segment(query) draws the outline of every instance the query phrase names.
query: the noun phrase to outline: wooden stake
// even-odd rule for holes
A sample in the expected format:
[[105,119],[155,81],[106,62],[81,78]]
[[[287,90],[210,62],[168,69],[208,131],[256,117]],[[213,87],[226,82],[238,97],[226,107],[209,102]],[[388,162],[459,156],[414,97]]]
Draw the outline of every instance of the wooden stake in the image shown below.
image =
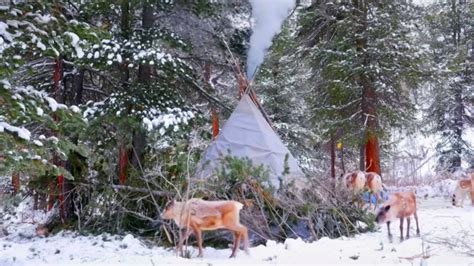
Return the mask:
[[211,110],[212,122],[213,135],[213,139],[214,141],[217,137],[219,133],[219,122],[217,113],[213,107]]
[[335,170],[336,157],[335,146],[334,134],[331,135],[330,145],[331,163],[331,177],[335,179],[336,175]]
[[17,194],[20,190],[20,176],[19,172],[14,171],[12,175],[12,180],[13,194]]
[[124,144],[123,143],[120,147],[119,152],[119,183],[120,185],[124,185],[126,183],[127,177],[128,156],[128,152]]

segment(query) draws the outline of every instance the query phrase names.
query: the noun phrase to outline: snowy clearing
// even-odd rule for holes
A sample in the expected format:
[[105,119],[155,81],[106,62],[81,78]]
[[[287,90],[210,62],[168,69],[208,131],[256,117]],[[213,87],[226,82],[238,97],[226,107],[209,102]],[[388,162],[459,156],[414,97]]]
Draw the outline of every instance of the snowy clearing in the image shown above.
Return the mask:
[[[80,236],[72,232],[66,232],[47,238],[34,237],[34,225],[26,223],[12,225],[7,228],[10,234],[0,239],[0,266],[25,265],[101,265],[108,264],[137,265],[178,264],[206,265],[251,264],[349,264],[382,265],[392,264],[419,265],[441,264],[448,265],[474,265],[472,250],[474,246],[474,208],[468,205],[463,208],[450,206],[449,199],[438,197],[425,200],[419,199],[419,212],[421,237],[416,237],[414,223],[412,223],[411,232],[412,238],[400,243],[398,239],[399,235],[398,221],[392,223],[393,243],[389,243],[385,224],[376,232],[358,235],[354,237],[333,239],[324,238],[312,243],[305,243],[301,240],[289,239],[282,243],[269,242],[265,245],[250,248],[250,255],[246,255],[243,251],[239,252],[236,259],[229,259],[230,249],[215,249],[211,247],[205,247],[204,258],[196,258],[197,250],[192,247],[188,247],[192,254],[192,259],[178,258],[171,248],[149,247],[131,235],[119,236],[104,234],[100,236]],[[32,217],[22,217],[27,220]]]

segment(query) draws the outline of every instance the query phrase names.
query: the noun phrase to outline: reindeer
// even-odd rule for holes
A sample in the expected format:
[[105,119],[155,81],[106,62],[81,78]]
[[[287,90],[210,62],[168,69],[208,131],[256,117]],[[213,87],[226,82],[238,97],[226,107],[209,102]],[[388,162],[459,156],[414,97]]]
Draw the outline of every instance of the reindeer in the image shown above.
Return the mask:
[[40,224],[36,227],[35,232],[36,230],[36,235],[41,237],[45,237],[49,236],[50,232],[50,231],[46,224]]
[[199,250],[198,258],[203,256],[202,243],[202,231],[206,231],[220,229],[227,229],[233,232],[234,236],[233,247],[230,258],[235,257],[240,244],[241,238],[243,238],[245,252],[248,254],[248,248],[249,244],[248,235],[248,229],[239,222],[239,213],[243,206],[242,203],[235,201],[207,201],[197,198],[193,198],[185,202],[173,201],[168,202],[161,216],[164,219],[173,219],[180,229],[180,237],[177,249],[183,257],[183,242],[189,237],[191,233],[195,234]]
[[374,172],[365,172],[357,170],[348,173],[343,176],[343,181],[347,189],[351,190],[354,195],[358,194],[365,190],[369,191],[369,209],[372,203],[371,199],[372,195],[375,195],[376,199],[374,210],[377,208],[379,199],[379,193],[382,189],[383,185],[382,184],[381,176]]
[[352,192],[353,202],[359,202],[359,205],[363,205],[362,204],[359,198],[358,200],[359,194],[363,191],[366,181],[366,177],[364,173],[364,172],[356,170],[356,171],[351,172],[347,173],[343,176],[343,180],[342,180],[346,188]]
[[381,176],[374,172],[369,172],[365,173],[365,175],[366,180],[365,187],[366,189],[369,193],[369,209],[372,203],[371,197],[374,193],[376,200],[374,210],[376,210],[378,204],[379,198],[379,194],[382,189],[382,181]]
[[346,188],[356,193],[361,192],[364,188],[366,182],[366,178],[364,172],[357,170],[352,172],[346,173],[343,177],[343,183],[345,184]]
[[389,239],[392,240],[392,235],[390,231],[390,224],[393,219],[400,218],[400,241],[403,241],[403,221],[405,217],[407,220],[407,228],[406,237],[408,240],[410,229],[410,216],[414,215],[416,223],[417,230],[416,231],[418,237],[420,234],[418,220],[415,194],[412,192],[398,192],[391,195],[389,199],[379,211],[376,217],[376,222],[379,224],[386,223],[387,225]]
[[452,196],[452,205],[454,206],[458,206],[463,207],[463,203],[466,196],[472,197],[471,198],[472,203],[474,206],[474,196],[473,198],[474,190],[474,173],[471,174],[471,179],[467,179],[461,180],[458,181],[453,195]]

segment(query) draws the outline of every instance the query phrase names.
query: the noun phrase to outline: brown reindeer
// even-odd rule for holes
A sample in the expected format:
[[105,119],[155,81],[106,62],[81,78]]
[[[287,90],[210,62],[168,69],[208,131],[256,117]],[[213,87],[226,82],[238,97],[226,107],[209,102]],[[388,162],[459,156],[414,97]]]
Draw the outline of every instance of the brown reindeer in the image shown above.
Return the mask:
[[248,253],[249,240],[248,239],[248,229],[239,222],[239,213],[244,204],[236,201],[206,201],[201,199],[193,198],[184,202],[172,201],[167,204],[162,215],[162,219],[173,219],[180,229],[180,237],[177,249],[183,257],[183,242],[189,237],[191,233],[195,234],[199,250],[198,258],[203,256],[202,243],[202,231],[206,231],[220,229],[228,229],[234,233],[233,249],[230,258],[235,257],[240,244],[241,238],[243,238],[245,252]]
[[468,195],[471,199],[471,201],[474,206],[474,196],[473,198],[474,190],[474,174],[473,172],[470,179],[459,180],[457,183],[454,193],[452,196],[452,202],[453,206],[458,206],[462,207],[463,205],[464,200]]
[[406,217],[407,221],[407,227],[406,238],[409,239],[410,225],[410,216],[413,215],[415,219],[416,223],[417,230],[416,231],[418,237],[420,233],[418,221],[415,193],[411,192],[398,192],[391,195],[389,199],[379,211],[376,217],[376,222],[379,224],[386,223],[387,225],[389,239],[392,240],[392,235],[390,231],[390,224],[393,219],[400,218],[400,240],[403,241],[403,221]]
[[371,196],[374,194],[376,198],[375,206],[374,207],[374,211],[377,208],[379,199],[379,194],[382,189],[382,181],[381,176],[374,172],[369,172],[365,173],[365,175],[366,179],[365,188],[369,193],[369,209],[372,203]]

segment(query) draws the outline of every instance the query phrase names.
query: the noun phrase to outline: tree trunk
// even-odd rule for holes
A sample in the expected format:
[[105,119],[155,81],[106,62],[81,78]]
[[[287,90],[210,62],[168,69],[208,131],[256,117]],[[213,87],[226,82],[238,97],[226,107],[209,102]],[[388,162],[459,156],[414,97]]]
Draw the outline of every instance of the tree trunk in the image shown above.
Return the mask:
[[[380,164],[379,143],[378,145],[377,129],[378,125],[377,120],[376,103],[377,99],[374,85],[367,73],[361,72],[356,77],[358,85],[362,88],[362,114],[363,126],[365,133],[364,139],[365,161],[365,165],[364,170],[374,172],[381,174]],[[366,1],[361,0],[353,2],[357,10],[356,15],[359,20],[358,38],[356,40],[356,49],[362,66],[368,67],[370,63],[370,59],[365,51],[367,44],[367,40],[364,35],[367,29],[367,8]]]
[[[131,156],[131,162],[134,167],[138,169],[140,168],[140,163],[143,159],[145,149],[146,145],[146,133],[142,130],[138,130],[134,132],[132,142],[133,148]],[[143,1],[142,22],[142,27],[145,32],[149,31],[153,26],[155,17],[154,14],[154,9],[148,1]],[[144,84],[148,84],[151,82],[152,66],[148,64],[140,64],[138,71],[138,82]],[[145,38],[148,38],[145,33]],[[145,39],[141,41],[146,41]]]
[[52,209],[54,205],[55,199],[55,189],[54,182],[52,180],[49,182],[48,189],[48,202],[47,211],[53,210]]
[[336,177],[336,168],[335,170],[336,158],[335,145],[334,134],[331,135],[330,144],[330,148],[331,166],[331,176],[334,180]]
[[[125,184],[127,179],[127,171],[130,151],[128,151],[123,143],[128,142],[125,140],[118,140],[122,142],[120,145],[119,152],[119,184]],[[124,39],[127,40],[130,38],[131,31],[130,18],[130,4],[128,0],[121,0],[121,8],[122,12],[121,17],[121,34]],[[130,72],[128,68],[128,64],[125,62],[120,65],[120,77],[123,91],[127,89],[129,85]]]
[[59,56],[55,60],[54,70],[53,75],[53,92],[55,100],[59,103],[63,103],[63,99],[61,91],[63,74],[63,63],[62,58],[63,57]]
[[124,144],[121,144],[119,150],[119,182],[122,186],[123,185],[125,184],[127,179],[127,175],[128,155],[128,151]]
[[[463,141],[462,137],[463,131],[463,122],[464,110],[462,90],[462,85],[456,82],[451,85],[451,87],[454,98],[455,103],[453,119],[454,140],[453,147],[453,153],[454,153],[450,159],[449,171],[453,172],[461,168],[462,156],[462,145]],[[461,29],[460,14],[459,8],[456,4],[457,0],[451,0],[452,6],[452,15],[453,45],[458,48],[460,44]]]
[[359,170],[364,171],[365,171],[365,144],[366,140],[365,135],[365,131],[366,130],[362,129],[361,133],[359,149]]
[[[65,100],[61,91],[63,76],[63,66],[62,57],[58,56],[55,60],[54,70],[53,77],[53,92],[55,100],[59,103],[61,103]],[[48,211],[52,209],[57,195],[59,195],[60,205],[62,205],[62,199],[63,191],[58,189],[62,189],[64,184],[64,180],[61,175],[56,176],[56,188],[53,180],[50,181],[49,188]],[[61,162],[58,156],[54,154],[53,158],[53,162],[56,166],[61,167]],[[55,115],[53,117],[56,122],[59,122],[59,117]],[[57,136],[57,133],[53,134]]]
[[[131,32],[130,15],[130,5],[129,0],[122,0],[121,3],[121,8],[122,12],[121,17],[121,26],[120,24],[121,31],[120,33],[123,39],[128,40],[130,37]],[[129,74],[128,63],[124,62],[120,65],[120,78],[122,86],[124,89],[128,87],[129,78]]]
[[[60,217],[63,223],[74,218],[74,200],[77,196],[77,192],[75,188],[75,185],[72,180],[65,179],[63,175],[58,178],[58,190],[61,192],[58,196],[60,204]],[[84,80],[85,73],[85,69],[81,67],[77,71],[73,78],[72,90],[74,95],[73,103],[77,105],[81,104],[83,100]],[[71,160],[71,154],[69,154],[68,159],[65,164],[65,167],[71,174],[75,179],[79,178],[80,174],[76,173],[73,168]],[[75,136],[72,141],[77,145],[78,143],[78,138],[79,137]],[[68,197],[64,197],[65,194]]]
[[75,105],[79,105],[82,104],[83,98],[83,88],[84,90],[83,83],[85,73],[85,69],[83,68],[81,68],[77,71],[79,72],[75,74],[73,80],[73,86],[74,99],[73,101]]
[[375,133],[369,133],[368,139],[365,148],[366,154],[366,171],[378,173],[380,176],[381,174],[380,160],[378,139]]
[[[454,134],[453,153],[451,156],[449,163],[450,163],[448,170],[451,172],[458,170],[461,166],[461,161],[463,141],[462,138],[464,122],[463,119],[464,114],[463,91],[462,84],[455,82],[451,85],[451,90],[453,94],[454,98],[455,105],[453,114],[452,129]],[[461,7],[456,4],[457,0],[451,0],[451,4],[452,18],[451,22],[452,32],[452,37],[453,45],[457,48],[459,47],[461,39],[461,30],[460,11]]]
[[124,39],[129,39],[131,33],[130,14],[130,5],[129,0],[122,0],[121,3],[121,12],[122,10],[121,19],[121,26],[120,24],[121,30],[121,34]]
[[345,173],[346,172],[345,168],[344,155],[344,149],[343,145],[340,145],[340,151],[341,163],[341,167],[342,173]]
[[362,95],[363,102],[362,106],[363,112],[366,116],[364,121],[366,128],[366,140],[364,149],[365,151],[365,171],[371,172],[375,172],[381,175],[380,162],[379,146],[377,134],[377,117],[375,105],[376,101],[376,96],[375,89],[367,78],[362,75],[363,97]]
[[66,196],[63,201],[62,209],[59,210],[63,212],[62,218],[66,221],[76,220],[80,214],[76,212],[81,210],[75,210],[75,203],[79,203],[77,199],[87,200],[85,195],[79,195],[75,182],[84,182],[83,178],[85,174],[83,170],[87,168],[86,158],[80,155],[79,153],[72,151],[69,155],[65,167],[71,174],[75,179],[73,180],[65,180],[63,188],[64,194],[68,196]]
[[[155,19],[154,14],[154,8],[150,5],[148,1],[144,1],[143,5],[142,22],[142,27],[144,32],[146,32],[150,30],[153,26],[154,20]],[[151,77],[152,66],[148,64],[142,64],[139,66],[138,77],[139,82],[146,83],[150,81]],[[145,33],[145,38],[149,38]],[[148,41],[146,40],[141,40],[144,41]]]
[[59,175],[57,178],[58,195],[59,207],[60,213],[60,217],[63,223],[65,222],[66,215],[64,205],[64,191],[65,186],[64,177],[63,175]]

